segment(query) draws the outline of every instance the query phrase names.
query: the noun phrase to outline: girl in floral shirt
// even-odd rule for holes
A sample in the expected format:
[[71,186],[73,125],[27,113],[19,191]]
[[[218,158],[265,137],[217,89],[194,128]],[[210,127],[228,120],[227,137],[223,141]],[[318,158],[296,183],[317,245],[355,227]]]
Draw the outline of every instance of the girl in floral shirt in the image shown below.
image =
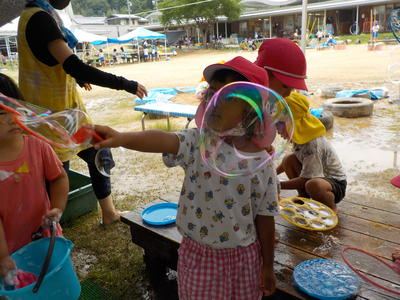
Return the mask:
[[[164,162],[169,167],[180,166],[186,171],[179,202],[177,221],[177,227],[183,238],[179,249],[178,274],[179,300],[208,299],[261,299],[263,295],[272,295],[275,290],[275,279],[273,271],[274,251],[274,216],[278,214],[276,174],[271,164],[250,175],[231,178],[223,177],[215,172],[203,161],[199,148],[200,131],[196,128],[173,133],[154,130],[131,133],[120,133],[108,127],[96,125],[96,131],[106,139],[95,145],[96,148],[120,146],[138,151],[163,153]],[[208,96],[230,82],[239,81],[250,81],[268,86],[267,72],[242,57],[237,57],[223,64],[211,65],[204,70],[204,76],[210,86]],[[238,125],[231,120],[243,119],[245,112],[238,104],[222,110],[221,117],[226,119],[228,125],[223,131],[233,128]],[[249,138],[242,151],[251,154],[262,152],[265,148],[254,146]],[[229,161],[232,155],[231,151],[232,147],[227,144],[220,148],[219,156],[224,156],[224,160]],[[250,160],[242,166],[250,170],[255,167]]]

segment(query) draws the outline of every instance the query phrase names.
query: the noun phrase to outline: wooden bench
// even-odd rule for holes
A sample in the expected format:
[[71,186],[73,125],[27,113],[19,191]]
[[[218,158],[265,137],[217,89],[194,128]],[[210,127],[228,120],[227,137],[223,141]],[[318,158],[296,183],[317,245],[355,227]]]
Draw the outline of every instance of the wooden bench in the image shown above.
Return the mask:
[[[291,275],[296,265],[305,260],[323,257],[341,261],[340,252],[346,246],[351,246],[363,249],[389,261],[393,250],[400,247],[400,212],[397,204],[382,199],[370,198],[364,195],[356,194],[350,194],[339,205],[339,225],[331,231],[321,233],[304,230],[288,223],[280,217],[276,218],[276,229],[280,234],[280,240],[275,249],[275,272],[277,279],[277,294],[281,295],[275,299],[311,299],[296,288]],[[132,241],[144,249],[144,261],[153,286],[160,299],[177,299],[176,292],[176,282],[166,279],[167,268],[176,270],[178,254],[177,250],[181,241],[181,236],[174,225],[159,227],[150,226],[142,222],[141,213],[144,208],[155,203],[168,202],[176,202],[179,198],[179,191],[174,194],[168,195],[124,215],[120,220],[130,226]],[[356,299],[395,300],[399,297],[374,286],[363,283]],[[324,255],[314,251],[323,243],[323,236],[330,235],[339,239],[339,245],[330,249],[329,253]],[[394,278],[379,278],[383,281],[399,282],[399,277]],[[284,194],[284,198],[292,195]]]

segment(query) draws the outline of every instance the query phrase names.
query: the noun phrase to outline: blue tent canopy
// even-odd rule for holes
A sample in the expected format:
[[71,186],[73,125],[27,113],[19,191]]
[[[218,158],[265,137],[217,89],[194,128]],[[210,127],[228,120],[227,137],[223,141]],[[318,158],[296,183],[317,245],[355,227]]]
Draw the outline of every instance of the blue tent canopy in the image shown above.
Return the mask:
[[108,39],[109,44],[110,43],[126,43],[130,42],[134,40],[153,39],[166,39],[166,38],[165,34],[163,34],[146,29],[142,27],[140,27],[116,39]]

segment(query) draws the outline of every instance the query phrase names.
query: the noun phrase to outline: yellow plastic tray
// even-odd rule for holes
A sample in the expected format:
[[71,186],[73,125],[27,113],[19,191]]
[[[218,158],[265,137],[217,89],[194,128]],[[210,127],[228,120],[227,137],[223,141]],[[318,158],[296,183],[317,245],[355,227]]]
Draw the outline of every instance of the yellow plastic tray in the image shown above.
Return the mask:
[[279,202],[281,211],[280,212],[281,217],[291,224],[304,229],[318,231],[324,231],[332,229],[337,226],[338,222],[337,214],[330,208],[324,204],[314,200],[300,197],[294,197],[290,198],[282,198]]

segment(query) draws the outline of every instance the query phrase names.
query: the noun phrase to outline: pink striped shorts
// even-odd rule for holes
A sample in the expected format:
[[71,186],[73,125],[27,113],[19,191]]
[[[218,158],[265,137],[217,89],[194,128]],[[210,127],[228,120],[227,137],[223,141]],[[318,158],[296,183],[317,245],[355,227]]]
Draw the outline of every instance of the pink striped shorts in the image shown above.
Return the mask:
[[260,283],[261,261],[260,243],[257,241],[246,247],[237,248],[215,249],[201,244],[189,238],[183,238],[182,242],[178,250],[178,287],[180,300],[258,300],[262,298],[262,292],[259,288]]

